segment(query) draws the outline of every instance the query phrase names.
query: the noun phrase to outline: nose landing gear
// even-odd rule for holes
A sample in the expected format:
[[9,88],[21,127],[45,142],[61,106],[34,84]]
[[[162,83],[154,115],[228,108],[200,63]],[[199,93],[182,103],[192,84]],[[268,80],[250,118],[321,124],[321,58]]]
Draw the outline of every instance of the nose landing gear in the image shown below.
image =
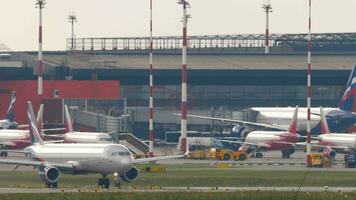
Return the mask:
[[110,188],[110,181],[107,177],[107,175],[103,175],[103,177],[98,180],[98,186],[99,188],[108,189]]

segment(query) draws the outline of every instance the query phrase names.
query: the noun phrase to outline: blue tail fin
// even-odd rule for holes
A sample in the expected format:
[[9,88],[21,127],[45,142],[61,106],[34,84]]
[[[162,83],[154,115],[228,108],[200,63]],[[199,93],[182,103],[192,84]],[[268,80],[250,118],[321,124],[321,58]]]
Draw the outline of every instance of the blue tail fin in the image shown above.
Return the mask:
[[341,110],[348,111],[352,112],[352,110],[356,94],[356,65],[355,65],[350,75],[348,82],[347,81],[346,89],[344,93],[340,102],[339,107]]
[[11,98],[8,110],[7,109],[6,117],[9,121],[13,122],[14,120],[15,102],[16,104],[16,94],[14,90],[11,95]]

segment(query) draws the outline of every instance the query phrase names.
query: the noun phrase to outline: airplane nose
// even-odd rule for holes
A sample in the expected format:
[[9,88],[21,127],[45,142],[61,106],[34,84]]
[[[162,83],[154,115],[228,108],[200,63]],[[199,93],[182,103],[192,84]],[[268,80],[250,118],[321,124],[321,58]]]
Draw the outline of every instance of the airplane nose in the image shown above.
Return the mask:
[[119,164],[124,171],[126,171],[130,169],[131,169],[133,162],[133,160],[131,156],[126,156],[128,157],[124,157],[118,160]]

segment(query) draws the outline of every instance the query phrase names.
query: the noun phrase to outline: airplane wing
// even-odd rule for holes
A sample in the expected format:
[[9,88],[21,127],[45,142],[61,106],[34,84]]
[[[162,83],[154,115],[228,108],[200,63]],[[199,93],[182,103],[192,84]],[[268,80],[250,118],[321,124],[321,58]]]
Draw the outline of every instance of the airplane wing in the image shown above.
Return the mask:
[[[187,117],[201,119],[218,120],[216,121],[229,122],[244,125],[248,125],[258,127],[266,128],[270,128],[276,130],[281,130],[283,131],[288,130],[288,127],[281,126],[277,125],[273,125],[260,123],[244,121],[240,120],[229,119],[221,118],[211,117],[195,115],[187,115]],[[181,114],[177,113],[171,113],[174,115],[181,116]]]
[[29,128],[29,124],[20,124],[22,125],[18,125],[17,128],[20,129],[24,129]]
[[18,165],[25,166],[29,166],[38,167],[48,165],[54,166],[55,167],[62,171],[72,171],[75,169],[73,165],[71,164],[67,164],[51,163],[38,161],[26,160],[18,160],[6,159],[2,159],[1,161],[0,159],[0,164],[4,164],[15,165],[20,166]]
[[263,147],[267,148],[271,146],[265,144],[251,143],[240,141],[223,140],[220,140],[218,141],[225,142],[235,144],[239,144],[252,146]]
[[146,158],[134,159],[133,162],[134,164],[143,163],[153,162],[163,160],[167,160],[183,158],[187,157],[188,153],[187,153],[183,155],[178,155],[166,156],[154,157]]
[[[318,141],[311,141],[311,146],[314,147],[318,147],[322,148],[329,147],[333,149],[338,149],[343,150],[347,148],[347,147],[340,146],[324,145],[318,143]],[[308,144],[305,142],[292,143],[288,142],[279,141],[275,143],[285,144],[289,144],[295,146],[305,146]]]

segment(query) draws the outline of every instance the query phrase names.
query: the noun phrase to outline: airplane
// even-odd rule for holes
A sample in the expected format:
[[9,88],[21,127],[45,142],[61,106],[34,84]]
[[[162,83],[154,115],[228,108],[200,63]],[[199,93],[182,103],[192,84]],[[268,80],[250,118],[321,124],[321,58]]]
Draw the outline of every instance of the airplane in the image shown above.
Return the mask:
[[[30,138],[29,130],[13,129],[0,129],[0,157],[7,157],[8,155],[8,151],[6,150],[12,150],[23,149],[26,147],[31,145]],[[37,123],[41,123],[41,119],[40,116],[42,115],[43,109],[43,105],[41,105],[38,111],[37,119]],[[45,137],[45,134],[41,136]]]
[[[288,129],[288,124],[292,116],[293,108],[291,107],[253,107],[249,109],[256,113],[256,122],[245,121],[241,120],[230,119],[193,115],[186,115],[189,117],[194,118],[214,120],[233,123],[238,125],[233,127],[231,132],[238,135],[243,138],[251,131],[258,129],[271,130],[282,130],[284,131]],[[340,101],[338,108],[325,108],[327,121],[332,132],[344,132],[356,123],[356,114],[353,110],[353,105],[355,100],[356,90],[356,66],[354,66],[346,86],[346,89]],[[319,134],[321,130],[319,107],[311,108],[311,130],[312,134]],[[306,133],[307,125],[307,108],[299,108],[301,119],[297,129],[298,133],[303,135]],[[174,113],[174,115],[179,115],[181,114]]]
[[14,90],[11,94],[10,102],[6,115],[6,119],[0,120],[0,129],[14,129],[18,128],[18,124],[14,121],[14,115],[16,99],[16,94]]
[[313,146],[328,147],[332,149],[333,150],[329,152],[332,156],[333,155],[337,154],[334,152],[343,152],[341,153],[350,152],[355,152],[356,150],[356,134],[348,133],[330,133],[329,127],[326,118],[324,111],[322,107],[320,107],[321,119],[321,126],[322,128],[321,135],[314,137],[310,138],[312,139],[319,142],[315,143],[313,140],[312,144]]
[[138,170],[133,164],[152,162],[162,160],[183,158],[186,157],[187,153],[179,155],[166,156],[146,158],[135,159],[127,147],[120,144],[93,144],[91,143],[73,144],[44,143],[44,140],[39,132],[36,120],[35,121],[31,102],[26,103],[28,109],[27,113],[30,126],[31,146],[25,148],[24,152],[31,160],[14,160],[6,159],[0,160],[0,164],[12,164],[18,166],[32,166],[38,168],[41,180],[45,183],[48,188],[57,188],[61,173],[66,173],[74,175],[81,175],[93,173],[96,174],[101,174],[102,178],[98,179],[98,186],[107,189],[110,185],[109,179],[106,177],[110,174],[117,173],[123,181],[130,182],[136,180],[138,177]]
[[108,133],[96,132],[82,132],[74,131],[74,130],[68,107],[69,106],[65,105],[65,112],[66,128],[66,132],[65,134],[57,135],[48,135],[48,137],[62,139],[64,143],[114,143],[113,138]]
[[292,119],[289,126],[288,131],[253,131],[249,133],[246,137],[244,143],[243,141],[221,140],[219,141],[226,142],[237,144],[241,144],[243,149],[248,149],[248,152],[252,150],[255,154],[255,158],[262,158],[262,151],[281,150],[282,156],[284,158],[289,158],[295,151],[293,144],[298,142],[300,140],[300,136],[297,133],[298,109],[298,105],[294,111]]

